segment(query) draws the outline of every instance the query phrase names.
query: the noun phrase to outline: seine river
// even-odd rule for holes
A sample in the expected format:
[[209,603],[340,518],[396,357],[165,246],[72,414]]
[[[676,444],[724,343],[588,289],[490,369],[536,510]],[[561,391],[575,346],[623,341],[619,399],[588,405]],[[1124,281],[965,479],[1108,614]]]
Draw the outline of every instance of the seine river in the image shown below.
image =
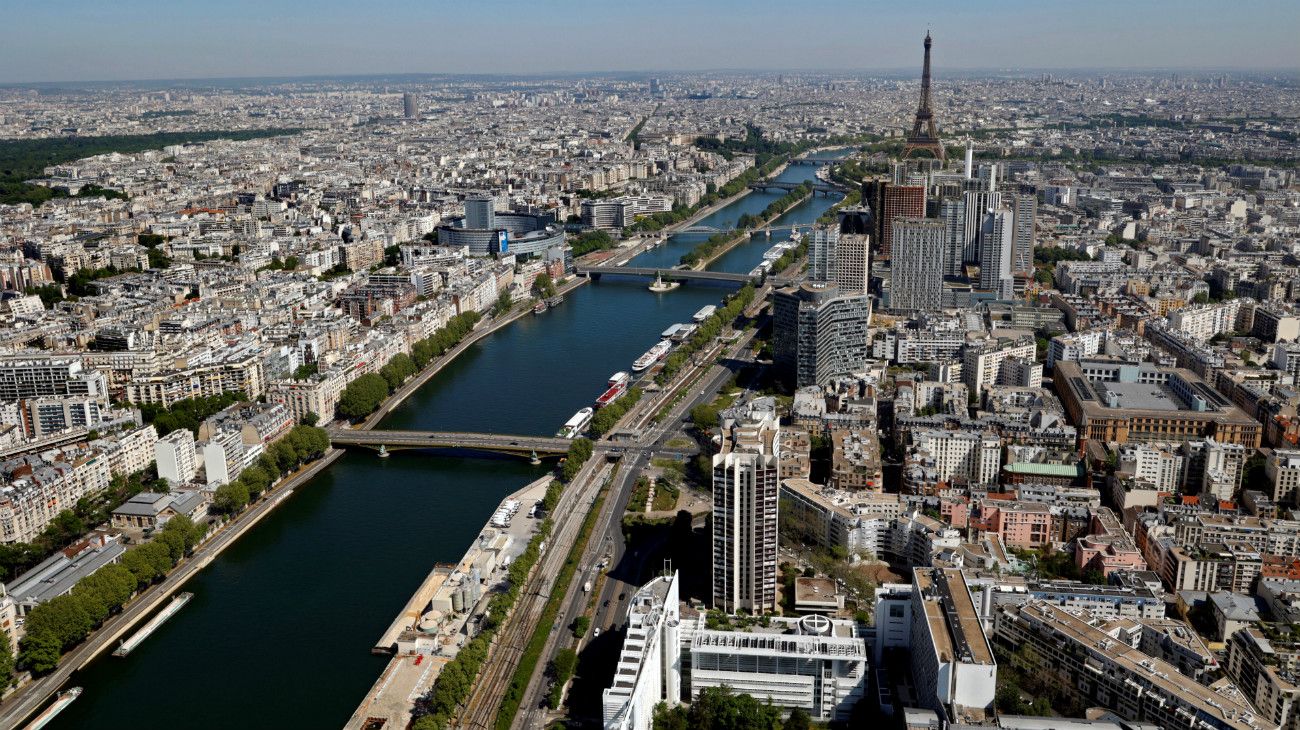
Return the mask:
[[[127,658],[105,656],[71,679],[86,691],[50,724],[50,728],[339,728],[347,721],[388,660],[368,652],[435,563],[458,561],[501,499],[546,471],[520,460],[441,457],[419,452],[397,452],[382,461],[366,450],[348,453],[306,485],[186,585],[194,599]],[[673,323],[686,322],[705,304],[715,304],[730,289],[691,283],[665,294],[651,294],[644,283],[605,280],[575,289],[563,304],[539,316],[528,316],[476,343],[391,414],[382,427],[552,435],[576,410],[592,404],[613,372],[624,370]],[[720,257],[711,269],[746,273],[757,265],[766,249],[789,235],[759,236]],[[758,213],[784,192],[753,193],[700,221],[700,225],[729,228],[744,213]],[[639,265],[670,265],[708,234],[680,234],[634,260]],[[795,207],[773,225],[812,222],[839,198],[817,195]],[[813,178],[815,166],[791,166],[777,179],[795,182]]]

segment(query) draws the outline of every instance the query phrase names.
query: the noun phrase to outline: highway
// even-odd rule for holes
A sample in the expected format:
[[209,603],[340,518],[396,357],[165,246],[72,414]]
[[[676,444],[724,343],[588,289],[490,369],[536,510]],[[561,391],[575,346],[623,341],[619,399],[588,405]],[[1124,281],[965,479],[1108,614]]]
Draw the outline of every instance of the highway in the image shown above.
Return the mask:
[[[623,537],[622,522],[636,479],[652,458],[681,453],[667,448],[665,443],[675,436],[692,408],[701,403],[708,403],[733,374],[735,361],[752,361],[751,346],[756,331],[751,330],[730,346],[720,346],[681,374],[675,386],[640,404],[629,416],[638,427],[648,424],[641,438],[626,446],[628,456],[605,504],[593,535],[601,539],[591,539],[579,563],[579,568],[542,655],[532,675],[512,728],[531,730],[548,726],[550,712],[541,706],[549,684],[544,671],[557,650],[573,643],[569,627],[576,618],[584,613],[590,595],[581,591],[581,584],[590,579],[595,586],[600,572],[598,566],[604,557],[610,558],[607,566],[621,565],[626,558],[627,546]],[[592,639],[596,628],[604,632],[617,629],[626,613],[628,602],[638,587],[608,573],[596,601],[592,629],[578,650]],[[643,562],[653,550],[644,549],[631,556],[634,563],[618,574],[631,576],[643,574]],[[655,423],[649,423],[655,414],[684,387],[690,391],[674,405],[666,417]],[[724,351],[731,366],[716,363],[714,355]],[[757,313],[761,303],[752,308]]]

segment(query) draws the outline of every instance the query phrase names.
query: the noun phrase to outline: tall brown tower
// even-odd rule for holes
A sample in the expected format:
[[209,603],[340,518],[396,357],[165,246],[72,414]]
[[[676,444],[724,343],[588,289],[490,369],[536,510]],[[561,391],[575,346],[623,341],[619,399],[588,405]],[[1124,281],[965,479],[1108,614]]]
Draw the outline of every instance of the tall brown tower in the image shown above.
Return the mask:
[[924,42],[924,61],[920,102],[916,115],[913,129],[907,138],[902,157],[907,160],[914,152],[925,150],[930,152],[937,160],[946,160],[945,149],[939,138],[932,113],[930,91],[930,58],[932,41],[928,30]]

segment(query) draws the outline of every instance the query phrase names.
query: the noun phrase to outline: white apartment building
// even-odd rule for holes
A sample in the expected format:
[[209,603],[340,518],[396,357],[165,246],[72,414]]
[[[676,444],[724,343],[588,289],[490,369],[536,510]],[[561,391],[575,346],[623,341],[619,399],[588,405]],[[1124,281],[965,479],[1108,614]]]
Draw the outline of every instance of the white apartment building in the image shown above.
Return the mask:
[[[1036,345],[1032,339],[1014,342],[1006,341],[995,343],[988,340],[984,343],[967,346],[963,352],[963,381],[976,393],[982,392],[984,388],[1002,383],[1011,377],[1007,361],[1016,359],[1032,363],[1036,361]],[[1039,375],[1039,385],[1041,385],[1041,369]]]
[[677,572],[668,576],[658,577],[639,589],[633,596],[626,614],[626,632],[612,684],[604,690],[602,698],[604,730],[652,730],[654,707],[660,703],[676,704],[680,698],[681,682],[680,598]]
[[931,464],[936,471],[939,480],[947,482],[957,478],[963,478],[974,484],[995,484],[1001,465],[1001,441],[995,433],[988,431],[981,433],[935,429],[914,430],[911,435],[913,448],[908,460]]
[[910,642],[913,678],[921,705],[945,715],[953,722],[978,723],[991,718],[996,688],[997,665],[964,576],[959,569],[918,569],[913,570]]
[[729,613],[745,610],[754,613],[775,611],[777,603],[778,499],[779,483],[779,432],[774,398],[759,398],[745,405],[730,409],[722,414],[723,450],[712,458],[713,482],[712,548],[713,552],[713,607]]
[[84,370],[80,356],[53,356],[11,355],[0,358],[0,401],[9,401],[46,396],[89,396],[102,399],[106,397],[107,383],[102,373]]
[[1170,328],[1200,342],[1205,342],[1216,335],[1232,332],[1238,329],[1239,319],[1243,314],[1243,306],[1253,310],[1253,304],[1243,299],[1234,299],[1220,303],[1186,307],[1175,310],[1168,315],[1167,320]]
[[115,434],[114,438],[97,440],[92,445],[106,455],[109,461],[111,475],[125,476],[145,469],[154,458],[154,446],[158,439],[157,432],[153,424]]
[[245,444],[240,430],[226,430],[214,435],[210,440],[203,442],[201,451],[206,475],[206,483],[213,488],[228,483],[235,478],[258,458],[264,450],[263,444]]
[[1184,482],[1184,460],[1181,454],[1162,444],[1146,444],[1135,443],[1121,445],[1119,452],[1119,474],[1160,491],[1175,492]]
[[42,397],[23,400],[19,402],[23,412],[24,429],[29,438],[38,439],[75,429],[90,429],[100,425],[102,418],[101,402],[103,397],[89,396],[65,396],[63,397]]
[[1272,487],[1272,500],[1278,504],[1293,505],[1297,503],[1297,489],[1300,489],[1300,450],[1292,449],[1274,449],[1266,461],[1266,475]]
[[173,486],[193,480],[197,471],[198,462],[194,436],[188,429],[181,428],[158,440],[154,445],[155,459],[159,477],[165,479]]

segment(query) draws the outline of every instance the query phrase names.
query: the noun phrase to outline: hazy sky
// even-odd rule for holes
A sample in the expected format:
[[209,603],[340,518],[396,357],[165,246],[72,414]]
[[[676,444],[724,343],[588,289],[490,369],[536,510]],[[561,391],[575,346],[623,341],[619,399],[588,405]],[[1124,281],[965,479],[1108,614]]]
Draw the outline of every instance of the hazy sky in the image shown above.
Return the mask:
[[8,29],[0,49],[0,82],[332,74],[597,71],[720,69],[881,69],[915,67],[919,62],[919,41],[928,25],[934,34],[936,74],[947,68],[1300,68],[1300,3],[1296,0],[946,0],[879,2],[872,0],[753,0],[319,0],[292,2],[281,0],[18,0],[0,5],[0,16]]

